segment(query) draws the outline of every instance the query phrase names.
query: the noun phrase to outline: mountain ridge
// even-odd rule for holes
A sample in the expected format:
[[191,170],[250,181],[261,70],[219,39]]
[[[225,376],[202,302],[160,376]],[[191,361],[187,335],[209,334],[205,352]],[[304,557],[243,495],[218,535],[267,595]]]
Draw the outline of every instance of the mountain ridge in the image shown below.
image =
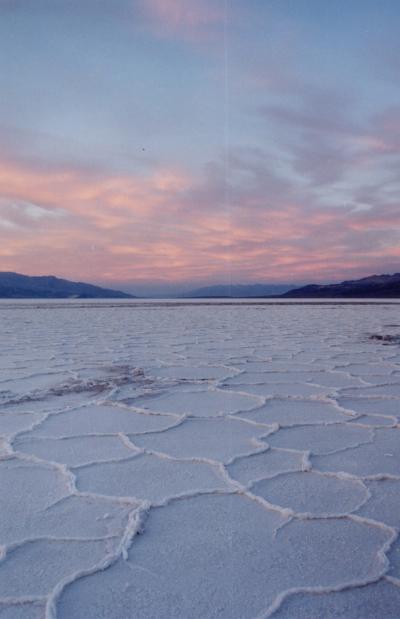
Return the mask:
[[76,282],[56,277],[51,275],[41,276],[30,276],[12,272],[0,272],[0,298],[81,298],[134,298],[133,295],[117,290],[110,289],[82,282]]
[[348,280],[335,284],[312,284],[290,290],[280,296],[284,298],[400,298],[400,273],[373,275],[355,280]]

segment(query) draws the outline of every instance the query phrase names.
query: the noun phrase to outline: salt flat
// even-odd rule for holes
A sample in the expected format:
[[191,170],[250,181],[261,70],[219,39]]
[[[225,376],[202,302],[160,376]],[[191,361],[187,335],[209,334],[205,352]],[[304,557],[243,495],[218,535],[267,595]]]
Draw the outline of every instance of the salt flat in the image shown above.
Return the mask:
[[393,303],[319,304],[240,302],[20,302],[0,302],[2,345],[0,371],[0,619],[189,619],[260,619],[270,617],[285,619],[339,617],[350,619],[397,619],[400,615],[400,347],[369,336],[400,333],[399,305]]

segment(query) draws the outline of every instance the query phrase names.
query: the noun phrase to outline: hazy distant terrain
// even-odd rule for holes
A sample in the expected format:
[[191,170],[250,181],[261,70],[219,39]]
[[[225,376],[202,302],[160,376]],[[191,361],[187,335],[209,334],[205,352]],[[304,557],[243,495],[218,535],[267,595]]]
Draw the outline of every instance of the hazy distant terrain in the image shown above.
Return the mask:
[[0,298],[69,298],[73,297],[78,298],[132,298],[133,295],[80,282],[74,282],[62,279],[52,276],[29,276],[11,272],[0,272]]
[[251,284],[247,285],[243,284],[238,284],[234,285],[215,285],[194,289],[181,296],[189,298],[210,298],[215,297],[224,298],[222,297],[237,298],[262,297],[267,296],[280,295],[295,287],[290,285],[258,284]]

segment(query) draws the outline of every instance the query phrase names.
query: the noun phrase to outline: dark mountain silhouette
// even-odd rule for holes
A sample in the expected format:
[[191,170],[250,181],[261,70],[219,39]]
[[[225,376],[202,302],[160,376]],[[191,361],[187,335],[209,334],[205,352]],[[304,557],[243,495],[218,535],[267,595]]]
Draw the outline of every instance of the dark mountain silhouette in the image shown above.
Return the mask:
[[400,273],[390,274],[374,275],[356,280],[345,281],[337,284],[323,285],[318,285],[314,284],[305,286],[288,291],[280,296],[288,298],[400,298]]
[[132,298],[133,295],[80,282],[74,282],[62,279],[52,276],[29,276],[11,272],[0,272],[0,298],[92,298]]

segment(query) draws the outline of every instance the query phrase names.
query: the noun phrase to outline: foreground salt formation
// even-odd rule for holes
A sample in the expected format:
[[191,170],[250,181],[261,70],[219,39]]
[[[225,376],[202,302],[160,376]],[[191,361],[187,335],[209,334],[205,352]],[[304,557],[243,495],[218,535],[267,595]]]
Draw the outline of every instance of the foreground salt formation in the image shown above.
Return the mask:
[[0,364],[0,619],[99,619],[227,618],[234,619],[345,617],[349,619],[397,618],[400,614],[400,423],[400,348],[372,335],[398,334],[397,306],[196,305],[179,306],[106,303],[38,303],[34,309],[28,303],[0,304],[3,353]]

